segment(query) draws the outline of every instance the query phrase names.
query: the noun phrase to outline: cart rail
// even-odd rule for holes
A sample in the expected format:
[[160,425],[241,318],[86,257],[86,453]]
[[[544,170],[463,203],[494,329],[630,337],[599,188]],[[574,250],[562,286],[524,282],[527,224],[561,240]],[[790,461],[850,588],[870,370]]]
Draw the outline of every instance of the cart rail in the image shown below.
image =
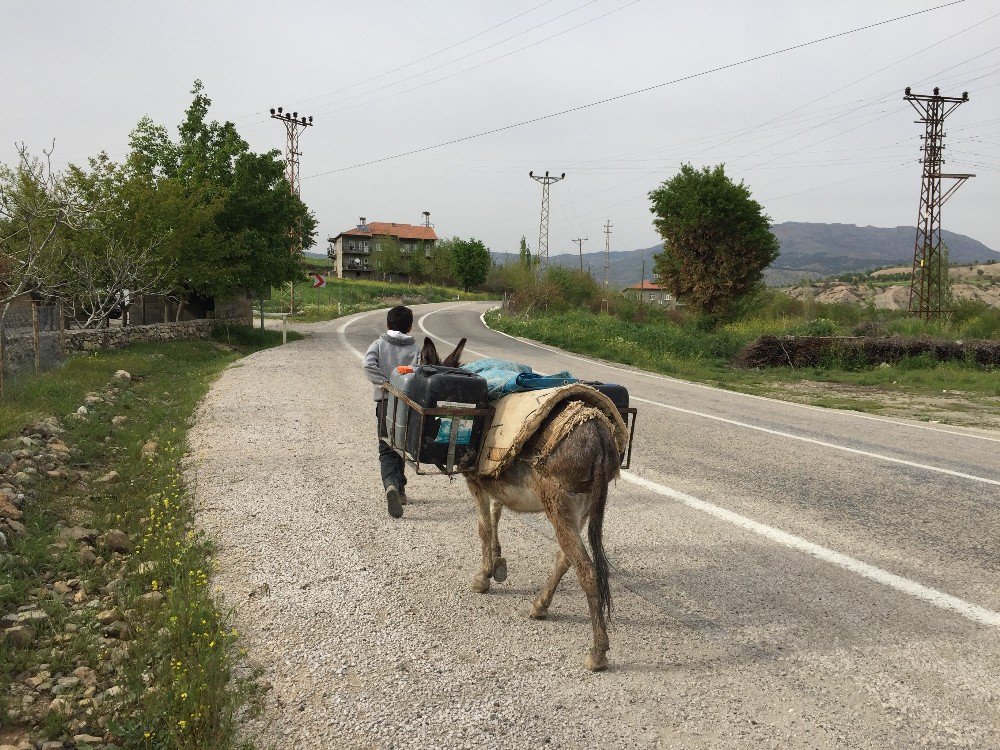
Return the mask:
[[[379,438],[410,463],[418,475],[441,474],[449,475],[473,473],[477,470],[479,450],[472,451],[472,460],[467,463],[456,463],[459,429],[463,419],[484,418],[484,433],[494,412],[492,407],[479,408],[451,406],[443,407],[424,407],[387,382],[381,386],[386,395],[380,402],[378,408]],[[422,436],[427,432],[427,419],[450,419],[450,428],[446,464],[429,463],[421,460],[423,444]],[[407,417],[403,430],[401,445],[397,444],[395,427],[401,402],[420,417],[416,427],[421,437],[416,441],[416,454],[407,451],[411,428],[411,419]],[[635,406],[618,409],[628,432],[627,446],[621,457],[621,469],[630,468],[637,412]],[[391,431],[386,424],[389,396],[393,396]]]

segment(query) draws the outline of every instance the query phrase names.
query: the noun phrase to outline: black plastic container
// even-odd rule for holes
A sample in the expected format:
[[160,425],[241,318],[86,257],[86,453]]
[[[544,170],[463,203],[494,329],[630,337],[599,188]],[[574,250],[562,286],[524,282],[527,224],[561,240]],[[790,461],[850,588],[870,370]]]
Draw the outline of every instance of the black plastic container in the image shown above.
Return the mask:
[[[441,366],[418,366],[405,384],[405,394],[416,403],[427,409],[455,407],[459,408],[482,409],[488,406],[487,382],[480,375],[460,369]],[[423,421],[423,430],[414,427],[414,412],[410,417],[405,451],[413,459],[419,454],[420,463],[446,465],[452,430],[452,419],[448,417],[426,417]],[[459,417],[455,445],[455,464],[462,466],[472,465],[477,459],[483,432],[485,417]]]
[[624,386],[596,381],[581,381],[582,384],[592,387],[608,397],[620,411],[629,408],[630,403],[628,390]]

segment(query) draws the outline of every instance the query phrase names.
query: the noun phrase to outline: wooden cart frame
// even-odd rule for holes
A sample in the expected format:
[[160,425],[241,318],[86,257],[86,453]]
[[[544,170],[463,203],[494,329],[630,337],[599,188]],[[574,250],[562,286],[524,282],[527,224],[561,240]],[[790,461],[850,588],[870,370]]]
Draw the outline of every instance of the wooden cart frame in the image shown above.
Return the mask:
[[[473,465],[456,464],[456,459],[458,435],[462,419],[484,418],[484,429],[488,428],[490,419],[495,411],[492,407],[479,408],[465,407],[423,407],[387,382],[382,385],[386,397],[379,402],[378,411],[379,438],[412,465],[417,475],[440,474],[448,475],[474,473],[478,465],[478,451]],[[412,421],[407,418],[403,432],[401,446],[395,443],[395,429],[390,431],[385,424],[390,394],[394,399],[391,424],[395,425],[398,412],[401,403],[420,416],[418,428],[421,437],[425,432],[428,419],[450,419],[451,423],[446,461],[443,465],[429,463],[421,461],[422,440],[418,440],[415,456],[406,451]],[[637,410],[634,406],[618,410],[628,430],[628,444],[623,454],[621,468],[626,469],[630,468]]]

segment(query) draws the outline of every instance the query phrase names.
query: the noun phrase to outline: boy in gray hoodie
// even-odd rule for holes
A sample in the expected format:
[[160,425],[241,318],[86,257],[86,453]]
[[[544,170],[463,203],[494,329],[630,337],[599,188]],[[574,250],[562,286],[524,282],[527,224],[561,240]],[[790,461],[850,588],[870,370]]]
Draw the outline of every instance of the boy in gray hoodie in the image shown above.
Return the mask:
[[[419,350],[415,341],[410,334],[413,322],[413,313],[407,306],[397,306],[389,310],[387,317],[387,331],[369,346],[364,359],[364,374],[373,385],[377,416],[379,412],[379,404],[384,397],[381,385],[388,381],[391,374],[398,366],[414,366],[417,362]],[[380,468],[389,514],[394,518],[401,518],[406,500],[405,489],[404,459],[379,438],[378,443]],[[382,425],[377,425],[377,436],[383,433]]]

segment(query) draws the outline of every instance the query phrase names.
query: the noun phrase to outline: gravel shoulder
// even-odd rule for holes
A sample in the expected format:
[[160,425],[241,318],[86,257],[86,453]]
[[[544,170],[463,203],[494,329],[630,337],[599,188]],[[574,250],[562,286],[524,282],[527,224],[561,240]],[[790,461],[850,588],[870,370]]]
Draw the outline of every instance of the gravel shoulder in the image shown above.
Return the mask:
[[[202,405],[191,438],[190,478],[200,505],[200,524],[219,541],[216,583],[235,614],[250,659],[273,685],[264,715],[246,726],[246,735],[260,746],[346,748],[746,748],[994,747],[1000,732],[995,713],[999,659],[994,632],[891,593],[621,483],[613,489],[606,533],[618,613],[608,673],[590,674],[582,666],[590,638],[585,602],[572,573],[567,575],[544,623],[527,618],[531,600],[547,574],[556,550],[544,518],[506,516],[500,528],[511,577],[487,597],[467,590],[479,556],[475,517],[464,483],[434,476],[411,479],[412,502],[401,522],[388,518],[380,495],[373,432],[374,411],[356,359],[334,322],[297,327],[307,339],[253,355],[227,369]],[[378,319],[362,314],[354,330],[355,349]]]

